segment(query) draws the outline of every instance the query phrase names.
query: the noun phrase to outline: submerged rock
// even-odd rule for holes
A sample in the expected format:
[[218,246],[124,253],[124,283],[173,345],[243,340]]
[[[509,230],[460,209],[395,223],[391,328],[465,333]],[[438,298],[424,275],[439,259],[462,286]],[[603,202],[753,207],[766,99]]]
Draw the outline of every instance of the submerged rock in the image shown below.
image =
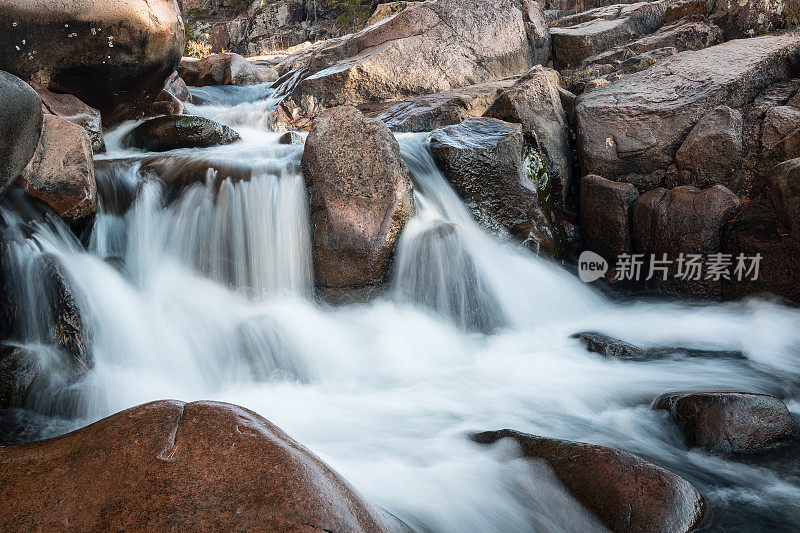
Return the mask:
[[105,0],[81,0],[66,2],[59,0],[43,0],[35,2],[24,0],[10,0],[0,6],[0,69],[7,70],[27,81],[34,81],[57,93],[69,93],[101,112],[105,124],[114,124],[126,119],[140,117],[162,89],[165,81],[175,69],[183,53],[185,36],[179,8],[175,0],[120,0],[110,3]]
[[94,215],[97,205],[97,191],[94,173],[93,154],[90,138],[82,127],[72,122],[53,115],[46,115],[39,144],[33,157],[17,181],[25,190],[27,194],[46,203],[67,222],[73,223]]
[[232,85],[238,86],[253,85],[270,81],[275,81],[276,77],[270,78],[240,55],[232,53],[220,53],[198,60],[187,58],[183,59],[178,67],[178,73],[187,85],[196,87],[209,86]]
[[569,337],[580,340],[589,352],[596,353],[605,357],[626,360],[644,361],[657,359],[681,357],[700,358],[728,358],[741,359],[745,357],[740,351],[708,350],[675,346],[643,348],[599,332],[593,331],[575,333]]
[[526,163],[527,146],[520,126],[491,118],[470,118],[460,124],[439,129],[432,133],[430,139],[431,150],[435,160],[445,177],[478,221],[486,227],[498,233],[510,235],[522,241],[529,241],[535,250],[545,253],[555,253],[555,245],[552,226],[540,202],[536,183],[531,179]]
[[797,439],[797,434],[792,417],[785,404],[773,396],[762,394],[735,392],[705,392],[701,393],[673,393],[662,395],[654,401],[653,408],[667,410],[678,423],[691,447],[699,447],[709,451],[720,453],[750,453],[762,451]]
[[182,530],[351,531],[380,532],[411,531],[402,521],[363,500],[342,478],[310,452],[265,419],[243,408],[221,403],[162,401],[131,408],[61,437],[30,444],[0,448],[0,529],[61,530],[67,525],[76,530]]
[[42,102],[33,89],[21,80],[8,73],[0,71],[0,194],[22,173],[36,151],[41,134],[43,123]]
[[505,429],[475,434],[471,439],[482,444],[490,444],[505,438],[512,438],[518,443],[525,457],[542,459],[547,462],[564,485],[582,505],[598,517],[606,527],[615,532],[689,532],[700,526],[706,511],[705,499],[686,479],[648,462],[633,454],[602,446],[530,435],[512,430]]
[[123,146],[159,152],[183,148],[203,148],[232,143],[240,140],[239,134],[229,127],[204,117],[183,115],[176,116],[163,116],[147,120],[126,134],[122,140]]
[[302,167],[310,200],[315,277],[318,285],[329,288],[362,287],[381,283],[385,279],[396,242],[402,229],[413,213],[413,197],[409,171],[402,159],[398,143],[385,124],[378,119],[365,117],[353,107],[338,107],[320,114],[314,121],[306,141],[302,161]]
[[290,131],[281,135],[278,141],[279,144],[288,145],[301,145],[305,142],[302,136],[298,132],[294,131]]

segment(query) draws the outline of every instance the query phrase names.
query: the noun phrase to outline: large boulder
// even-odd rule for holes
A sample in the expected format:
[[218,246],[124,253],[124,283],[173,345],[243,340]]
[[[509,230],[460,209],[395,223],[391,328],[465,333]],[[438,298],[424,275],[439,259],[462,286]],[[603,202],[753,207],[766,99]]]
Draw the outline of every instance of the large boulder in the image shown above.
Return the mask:
[[512,86],[502,91],[483,116],[521,124],[524,130],[532,130],[535,134],[547,163],[547,168],[554,192],[554,196],[562,207],[567,202],[567,197],[574,197],[572,174],[573,159],[570,143],[570,132],[567,114],[563,109],[557,83],[553,82],[553,71],[537,65],[522,77]]
[[668,3],[664,1],[642,2],[629,5],[620,4],[599,8],[563,18],[556,21],[550,29],[553,42],[553,52],[555,67],[560,70],[576,68],[587,58],[657,30],[661,25]]
[[515,0],[476,0],[467,5],[459,0],[430,0],[411,7],[392,17],[372,25],[359,32],[337,40],[315,51],[309,62],[307,76],[297,84],[293,83],[283,91],[290,94],[277,111],[295,121],[298,114],[309,118],[324,108],[342,105],[358,105],[446,91],[522,73],[539,63],[546,63],[549,56],[549,41],[535,48],[528,36],[528,11],[537,12],[541,9],[534,1],[523,14],[522,6]]
[[74,123],[84,129],[89,136],[94,154],[106,151],[103,137],[102,122],[100,112],[84,103],[71,94],[59,94],[48,90],[44,87],[34,83],[32,85],[41,99],[44,113],[56,116]]
[[42,104],[40,99],[32,88],[21,80],[8,73],[0,71],[0,194],[4,191],[19,175],[29,163],[35,152],[38,145],[43,124]]
[[36,198],[47,204],[60,216],[68,222],[72,223],[93,215],[97,206],[97,189],[94,174],[93,156],[91,140],[85,130],[80,126],[68,120],[52,115],[46,115],[39,144],[33,157],[17,181],[24,188],[28,195]]
[[724,104],[710,111],[694,126],[677,152],[675,159],[680,176],[678,180],[680,184],[695,185],[702,188],[718,184],[730,185],[736,169],[741,167],[744,147],[743,142],[743,119],[741,111],[732,109]]
[[[791,34],[732,41],[702,50],[685,52],[670,57],[643,71],[626,76],[615,82],[582,95],[576,109],[579,154],[584,172],[601,175],[612,180],[633,182],[642,191],[662,186],[668,171],[673,172],[676,154],[695,126],[709,113],[719,113],[714,109],[723,104],[732,109],[742,108],[773,83],[790,78],[800,67],[800,41]],[[734,130],[737,121],[734,117],[731,122]]]
[[630,453],[602,446],[536,436],[506,429],[481,433],[473,436],[474,441],[484,444],[490,444],[504,438],[512,438],[519,446],[524,457],[545,460],[570,493],[586,508],[594,514],[613,532],[689,532],[700,526],[705,514],[706,506],[704,499],[687,480],[679,476]]
[[228,85],[243,86],[275,81],[276,77],[270,78],[240,55],[232,53],[221,53],[198,59],[185,58],[180,62],[177,72],[188,86],[213,86]]
[[679,424],[690,446],[697,447],[719,453],[750,453],[762,451],[795,440],[797,436],[793,420],[785,404],[771,395],[736,392],[704,392],[702,393],[671,393],[660,396],[653,404],[653,408],[667,410]]
[[632,184],[615,182],[593,175],[585,177],[581,183],[580,212],[580,226],[588,249],[596,252],[612,263],[616,262],[618,256],[631,253],[632,211],[639,194]]
[[508,123],[492,118],[469,118],[460,124],[435,130],[430,137],[430,147],[435,160],[445,177],[478,221],[493,232],[508,235],[529,243],[534,250],[553,254],[555,247],[552,226],[540,200],[538,185],[532,178],[527,159],[532,149],[524,137],[520,125]]
[[175,69],[183,52],[185,36],[179,8],[175,0],[118,0],[111,5],[105,0],[78,0],[67,2],[52,0],[33,2],[26,0],[5,0],[0,7],[0,69],[8,71],[27,81],[34,81],[57,93],[70,93],[100,112],[106,125],[141,115],[163,88],[164,82]]
[[777,166],[770,175],[770,191],[776,211],[781,221],[796,240],[800,243],[800,157],[783,163]]
[[240,140],[240,135],[230,127],[203,117],[183,115],[176,116],[164,116],[148,119],[126,134],[122,140],[123,146],[159,152],[182,148],[203,148],[233,143]]
[[0,447],[0,530],[71,530],[230,531],[409,531],[408,527],[392,516],[366,502],[341,477],[310,452],[265,419],[243,408],[221,403],[162,401],[135,407],[58,438],[23,445]]
[[365,117],[353,107],[339,107],[326,111],[314,119],[301,160],[309,197],[313,239],[315,280],[321,288],[355,288],[379,284],[384,281],[396,242],[402,229],[413,213],[413,197],[409,171],[402,159],[398,143],[385,124],[378,119]]

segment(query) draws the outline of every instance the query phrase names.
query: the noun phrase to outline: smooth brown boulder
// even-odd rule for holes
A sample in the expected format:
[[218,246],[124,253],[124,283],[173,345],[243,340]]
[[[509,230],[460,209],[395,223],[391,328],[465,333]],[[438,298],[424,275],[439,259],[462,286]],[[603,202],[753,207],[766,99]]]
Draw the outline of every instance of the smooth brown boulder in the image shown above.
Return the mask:
[[620,80],[582,95],[576,108],[578,148],[583,172],[635,183],[642,191],[663,186],[666,174],[674,162],[676,153],[697,123],[718,105],[725,105],[732,109],[742,108],[774,82],[789,79],[800,67],[800,42],[795,36],[781,35],[731,41],[702,50],[685,52],[669,57],[647,69],[624,77]]
[[587,248],[601,255],[613,264],[619,255],[631,252],[632,208],[639,195],[635,187],[631,184],[614,182],[595,175],[590,175],[583,178],[581,182],[580,224]]
[[8,73],[0,71],[0,195],[14,181],[27,166],[34,154],[38,146],[43,124],[42,104],[40,99],[31,87],[18,78]]
[[71,223],[95,214],[97,205],[97,189],[94,174],[93,153],[90,139],[84,129],[71,121],[52,115],[45,115],[41,139],[33,157],[17,181],[29,195],[46,203],[60,216]]
[[75,0],[68,2],[57,0],[5,0],[0,7],[0,69],[13,73],[26,81],[33,81],[54,92],[72,94],[90,106],[100,111],[104,124],[114,124],[126,119],[140,117],[163,88],[164,82],[175,69],[183,52],[185,36],[179,8],[175,0],[117,0],[111,6],[107,0]]
[[575,197],[572,168],[573,164],[570,142],[570,132],[567,114],[562,107],[558,84],[553,82],[554,72],[541,66],[536,66],[524,75],[510,87],[502,91],[483,116],[521,124],[524,130],[533,130],[543,153],[554,192],[554,196],[560,206],[566,205],[568,196]]
[[84,103],[71,94],[59,94],[48,90],[43,86],[33,83],[32,85],[41,99],[44,113],[56,116],[74,123],[83,128],[90,137],[93,153],[101,153],[105,151],[105,144],[103,139],[102,122],[100,112]]
[[475,434],[472,439],[481,444],[490,444],[504,438],[511,438],[516,441],[525,457],[541,459],[547,462],[567,489],[586,508],[601,520],[606,527],[615,532],[670,532],[679,533],[691,531],[700,526],[706,511],[705,500],[687,480],[656,465],[647,462],[634,454],[602,446],[530,435],[512,430],[506,429]]
[[667,410],[678,423],[691,447],[699,447],[716,453],[750,453],[762,451],[796,439],[797,435],[792,417],[784,403],[771,395],[739,392],[704,392],[700,393],[671,393],[662,395],[653,402],[653,409]]
[[401,521],[366,502],[339,476],[314,455],[268,421],[249,410],[223,403],[158,401],[129,409],[61,437],[22,445],[0,447],[0,530],[160,531],[360,531],[371,532],[410,531]]
[[743,157],[743,119],[741,111],[732,109],[723,105],[715,108],[704,116],[691,130],[676,154],[675,160],[678,168],[682,175],[679,179],[679,184],[694,185],[702,188],[717,184],[729,185],[732,180],[734,171],[741,166]]
[[184,58],[180,63],[177,71],[180,77],[188,86],[212,86],[231,85],[240,86],[257,84],[276,80],[270,79],[260,70],[251,64],[242,56],[232,53],[221,53],[197,60],[188,58]]
[[398,143],[385,124],[378,119],[365,117],[354,107],[339,107],[324,112],[313,120],[302,157],[302,167],[309,196],[316,283],[323,288],[353,288],[378,284],[384,281],[396,242],[402,229],[413,213],[413,197],[409,171],[402,159]]
[[430,135],[430,148],[438,167],[474,216],[484,227],[496,233],[509,235],[519,240],[530,244],[534,251],[549,254],[556,253],[552,226],[540,200],[538,185],[532,179],[526,159],[533,148],[526,142],[520,125],[508,123],[492,118],[469,118],[460,124],[437,129]]

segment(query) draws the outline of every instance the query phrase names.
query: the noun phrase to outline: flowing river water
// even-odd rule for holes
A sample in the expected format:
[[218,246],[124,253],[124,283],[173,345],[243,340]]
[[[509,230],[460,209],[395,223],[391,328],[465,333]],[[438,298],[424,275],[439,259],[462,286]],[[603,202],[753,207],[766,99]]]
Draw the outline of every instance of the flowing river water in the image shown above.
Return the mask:
[[[43,253],[56,257],[66,273],[89,331],[94,367],[77,383],[54,383],[35,393],[28,408],[28,439],[57,435],[135,405],[157,399],[220,400],[245,406],[269,419],[322,458],[366,496],[421,531],[591,531],[602,527],[569,496],[543,464],[519,459],[512,445],[502,442],[487,449],[466,438],[473,431],[511,428],[535,434],[607,445],[633,452],[689,479],[706,496],[712,508],[711,529],[780,531],[800,518],[800,454],[797,445],[765,457],[730,459],[688,449],[673,422],[648,406],[659,394],[679,390],[731,390],[772,393],[785,401],[796,420],[800,417],[800,311],[762,300],[691,306],[665,302],[611,301],[554,264],[482,232],[435,166],[424,133],[397,136],[414,181],[417,212],[400,237],[388,290],[373,303],[331,307],[315,300],[307,204],[300,164],[302,145],[281,145],[266,124],[273,102],[266,87],[194,89],[200,104],[188,110],[235,127],[244,140],[221,148],[171,151],[152,171],[167,181],[198,160],[212,161],[204,180],[178,191],[140,173],[142,153],[123,149],[119,141],[132,123],[107,134],[106,167],[97,173],[102,202],[85,247],[57,220],[28,227],[7,204],[1,212],[12,244],[12,282],[31,305],[24,317],[26,344],[47,366],[54,349],[46,345],[39,303],[45,298],[34,264]],[[695,358],[683,356],[648,362],[611,360],[589,352],[570,334],[593,329],[645,346],[672,346],[741,351],[746,357]],[[134,198],[129,209],[119,198]]]

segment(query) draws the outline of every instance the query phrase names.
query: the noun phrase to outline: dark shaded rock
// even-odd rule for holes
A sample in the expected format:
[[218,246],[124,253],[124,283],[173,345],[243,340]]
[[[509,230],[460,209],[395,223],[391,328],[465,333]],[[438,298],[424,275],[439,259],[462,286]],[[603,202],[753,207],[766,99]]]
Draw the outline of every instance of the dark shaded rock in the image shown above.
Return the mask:
[[159,95],[147,111],[145,115],[149,117],[181,115],[186,113],[185,107],[181,101],[177,99],[174,95],[166,90],[164,90]]
[[185,82],[176,71],[167,79],[163,90],[168,92],[180,101],[186,103],[191,102],[192,98],[191,94]]
[[240,140],[239,134],[229,127],[206,118],[196,116],[181,115],[177,116],[163,116],[147,120],[132,130],[123,137],[122,142],[124,146],[159,152],[182,148],[203,148],[232,143]]
[[562,106],[557,84],[552,81],[554,73],[540,66],[536,66],[507,89],[503,90],[483,116],[521,124],[524,130],[531,130],[535,133],[547,164],[547,169],[555,197],[561,207],[567,203],[568,195],[573,201],[575,195],[572,171],[573,165],[568,118]]
[[681,0],[672,3],[668,6],[664,14],[662,24],[667,25],[679,20],[696,15],[705,16],[707,13],[707,7],[706,0]]
[[30,389],[37,377],[38,365],[35,358],[35,354],[23,348],[3,343],[0,347],[0,410],[12,407],[18,407],[24,405]]
[[178,67],[177,72],[187,85],[197,87],[208,86],[231,85],[240,86],[251,85],[273,81],[278,77],[270,79],[259,69],[252,65],[243,57],[237,54],[229,53],[220,53],[198,60],[187,58],[183,59]]
[[640,195],[633,204],[632,217],[633,226],[632,233],[632,239],[633,251],[640,254],[649,253],[653,250],[653,239],[656,231],[655,226],[657,222],[654,216],[655,210],[667,194],[667,190],[663,188],[660,188],[647,191]]
[[471,439],[482,444],[491,444],[503,438],[512,438],[518,443],[524,457],[543,459],[547,462],[564,485],[582,505],[593,513],[612,531],[671,532],[689,532],[700,526],[705,514],[706,506],[704,499],[686,479],[648,462],[635,455],[608,447],[536,436],[505,429],[476,434]]
[[721,358],[744,359],[744,354],[736,351],[708,350],[675,346],[643,348],[599,332],[589,331],[576,333],[569,337],[580,340],[589,352],[598,354],[604,357],[624,360],[643,361],[671,358]]
[[425,132],[446,126],[458,124],[469,118],[483,115],[494,102],[500,93],[514,84],[517,78],[507,78],[500,80],[487,82],[445,92],[411,98],[392,105],[374,115],[384,121],[394,132]]
[[653,408],[667,410],[678,421],[690,447],[699,447],[716,453],[752,453],[771,448],[777,445],[795,440],[797,436],[793,420],[785,404],[771,395],[736,392],[703,392],[701,393],[673,393],[662,395],[654,401]]
[[708,112],[722,104],[736,110],[747,104],[774,82],[787,79],[800,68],[800,42],[793,36],[767,36],[729,42],[698,51],[681,53],[666,59],[643,71],[625,76],[620,80],[582,95],[576,110],[578,122],[577,132],[579,153],[584,172],[601,175],[611,180],[633,182],[643,191],[661,186],[668,170],[674,162],[676,153],[694,127]]
[[25,190],[28,195],[38,199],[49,205],[56,213],[70,224],[94,215],[97,205],[97,192],[94,174],[93,154],[90,138],[82,127],[68,120],[52,115],[45,115],[40,142],[33,157],[17,181]]
[[290,145],[300,145],[304,144],[304,140],[302,136],[297,132],[293,131],[289,131],[281,135],[278,141],[279,144]]
[[314,121],[306,141],[301,163],[310,200],[310,212],[314,253],[315,280],[323,287],[362,287],[380,283],[385,279],[395,243],[402,229],[413,213],[413,197],[409,171],[401,157],[398,143],[384,123],[378,119],[365,117],[353,107],[338,107],[320,114]]
[[491,118],[469,118],[460,124],[435,130],[430,137],[430,145],[435,161],[447,179],[479,222],[491,230],[501,234],[506,233],[522,241],[529,241],[535,250],[553,254],[555,249],[551,224],[540,202],[536,183],[531,178],[526,162],[527,151],[531,149],[526,143],[520,126]]
[[768,179],[774,174],[771,170],[773,166],[791,159],[800,158],[800,109],[787,105],[772,107],[765,114],[761,130],[762,166]]
[[800,5],[794,0],[773,0],[761,2],[719,2],[712,0],[706,0],[709,19],[722,28],[726,39],[732,39],[757,35],[795,26],[800,22]]
[[37,148],[43,124],[42,104],[40,99],[32,88],[21,80],[10,74],[0,71],[0,194],[15,180],[28,164]]
[[105,151],[105,144],[103,139],[102,122],[100,112],[84,103],[71,94],[61,94],[53,93],[42,86],[35,84],[31,84],[41,98],[44,113],[54,115],[74,123],[83,128],[90,137],[93,153],[101,153]]
[[408,527],[389,514],[369,504],[321,460],[262,417],[239,407],[222,403],[162,401],[131,408],[62,437],[24,445],[0,448],[0,529],[62,530],[65,523],[77,530],[174,530],[363,531],[367,532],[408,531]]
[[789,229],[792,235],[800,242],[800,157],[783,163],[777,166],[770,175],[770,192],[777,215],[785,227]]
[[652,33],[660,27],[668,3],[661,1],[655,2],[644,2],[628,5],[619,4],[595,9],[557,20],[550,31],[553,41],[553,53],[555,66],[559,70],[576,68],[587,58],[644,35]]
[[695,185],[702,188],[717,184],[729,184],[732,180],[732,172],[741,167],[743,156],[743,120],[741,112],[723,105],[715,108],[704,116],[692,129],[676,154],[675,161],[682,175],[678,184]]
[[333,41],[315,50],[309,61],[306,78],[283,91],[288,95],[276,112],[297,129],[298,118],[308,119],[323,109],[343,105],[360,105],[448,91],[525,72],[549,56],[549,50],[535,50],[528,36],[531,27],[528,12],[541,9],[536,2],[531,2],[524,13],[516,0],[475,0],[466,9],[460,0],[439,0],[422,2],[359,32]]
[[78,0],[71,2],[48,0],[33,2],[14,0],[0,6],[0,69],[11,72],[23,79],[41,84],[53,92],[72,94],[101,113],[104,123],[111,124],[142,115],[162,89],[166,80],[178,64],[184,48],[185,34],[178,6],[174,0],[119,0],[111,4],[104,0]]
[[638,196],[638,192],[632,184],[614,182],[598,176],[591,175],[583,178],[581,182],[581,195],[580,226],[585,241],[589,249],[598,253],[612,263],[616,262],[617,256],[631,252],[631,227],[632,208]]

